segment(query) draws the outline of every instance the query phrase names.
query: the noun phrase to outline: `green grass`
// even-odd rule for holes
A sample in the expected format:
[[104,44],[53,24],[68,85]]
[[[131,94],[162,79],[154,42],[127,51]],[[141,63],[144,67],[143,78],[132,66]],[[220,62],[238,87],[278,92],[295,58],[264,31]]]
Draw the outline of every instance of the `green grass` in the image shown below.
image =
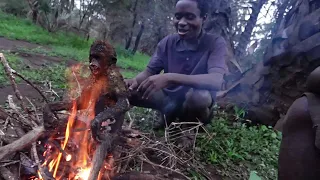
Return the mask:
[[122,73],[121,74],[126,78],[131,78],[135,77],[138,73],[139,72],[131,71],[124,70],[120,72]]
[[[213,166],[213,168],[217,170],[218,174],[227,179],[243,179],[252,180],[260,178],[264,180],[273,180],[277,179],[278,159],[278,154],[280,146],[281,137],[281,133],[263,125],[257,126],[246,124],[243,118],[245,114],[244,110],[240,108],[234,108],[233,112],[229,112],[227,113],[220,109],[216,110],[214,119],[213,119],[211,124],[207,125],[206,130],[210,133],[199,133],[197,138],[195,155],[197,155],[196,159],[206,165]],[[159,137],[163,137],[165,132],[159,131],[153,132],[152,127],[152,123],[155,117],[154,112],[149,109],[144,109],[136,107],[130,111],[131,116],[135,121],[135,126],[141,131],[149,133],[155,133]],[[190,171],[190,177],[201,180],[206,179],[196,172]]]
[[0,26],[0,36],[3,36],[12,39],[25,40],[29,42],[37,43],[42,45],[59,46],[63,46],[75,48],[80,49],[88,49],[93,41],[87,41],[73,34],[69,33],[60,32],[54,33],[50,33],[42,28],[33,24],[30,20],[18,18],[18,17],[0,12],[0,17],[1,21]]
[[42,54],[47,56],[51,56],[60,57],[63,59],[67,60],[68,59],[73,59],[81,62],[85,62],[88,58],[88,52],[84,51],[85,50],[80,50],[76,48],[68,47],[56,46],[52,46],[50,50],[47,49],[42,47],[38,47],[33,49],[23,48],[18,49],[19,51],[27,53],[35,53]]
[[[0,26],[0,36],[15,40],[24,40],[33,43],[44,45],[34,49],[24,48],[19,49],[19,51],[27,53],[36,53],[43,54],[47,56],[53,56],[60,57],[64,60],[73,59],[82,62],[87,62],[89,50],[92,40],[87,41],[73,34],[62,32],[51,33],[40,27],[35,25],[29,20],[16,17],[12,15],[6,14],[0,11],[0,17],[1,21]],[[65,72],[66,68],[62,65],[58,65],[46,68],[36,69],[38,70],[30,69],[26,69],[22,66],[24,64],[22,59],[14,55],[6,53],[6,56],[11,66],[27,78],[33,81],[42,81],[46,79],[52,81],[54,88],[66,88],[66,83]],[[122,68],[122,73],[125,78],[132,78],[145,68],[149,60],[149,56],[142,54],[138,52],[134,55],[131,54],[119,45],[115,45],[118,57],[118,66]],[[0,84],[5,84],[8,82],[1,66],[0,79]]]
[[[228,176],[232,178],[241,177],[247,179],[251,172],[256,171],[259,176],[264,179],[276,179],[277,172],[278,156],[281,138],[281,134],[270,127],[263,126],[249,126],[243,123],[230,121],[228,116],[222,112],[216,115],[212,124],[208,127],[208,131],[214,134],[214,137],[208,142],[208,136],[199,137],[197,144],[200,150],[203,160],[210,164],[215,165],[218,169],[220,174],[224,176]],[[235,117],[238,117],[235,111]]]
[[[48,67],[39,68],[35,69],[30,68],[26,68],[26,65],[21,57],[19,57],[13,54],[6,53],[4,54],[10,66],[15,70],[21,74],[26,78],[34,82],[41,82],[45,80],[53,82],[52,83],[53,88],[64,89],[67,87],[66,70],[68,69],[62,63]],[[5,73],[3,69],[3,66],[0,66],[0,84],[3,85],[7,85],[10,83],[9,82]],[[138,72],[134,71],[129,71],[125,70],[121,72],[125,78],[131,78],[137,75]],[[21,82],[20,78],[16,78],[17,82]]]
[[[90,46],[94,40],[85,41],[84,39],[73,34],[62,32],[50,33],[44,29],[40,27],[33,24],[30,20],[24,19],[19,18],[12,15],[6,14],[0,11],[0,17],[1,21],[0,26],[0,35],[10,39],[24,40],[30,42],[35,43],[49,47],[50,50],[43,48],[42,47],[30,50],[24,49],[26,51],[45,54],[49,56],[56,56],[68,59],[68,58],[77,60],[83,62],[88,60],[88,54]],[[118,56],[118,64],[121,68],[126,69],[137,71],[142,71],[146,66],[148,62],[150,57],[139,52],[134,55],[132,55],[118,45],[115,45]]]
[[[5,56],[10,66],[15,70],[21,74],[26,78],[34,82],[39,82],[47,80],[52,82],[53,88],[62,89],[66,88],[66,84],[65,73],[66,67],[62,65],[57,65],[49,67],[38,69],[26,68],[26,65],[21,58],[12,54],[9,54],[5,53]],[[3,66],[0,66],[0,84],[4,85],[8,85],[9,82],[5,73],[3,69]],[[21,79],[17,78],[15,79],[18,83],[22,81]]]

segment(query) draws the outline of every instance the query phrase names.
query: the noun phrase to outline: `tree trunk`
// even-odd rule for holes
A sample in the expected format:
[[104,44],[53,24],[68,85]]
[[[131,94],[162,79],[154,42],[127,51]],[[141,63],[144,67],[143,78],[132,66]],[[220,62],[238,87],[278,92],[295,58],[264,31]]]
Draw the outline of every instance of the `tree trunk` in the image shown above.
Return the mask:
[[284,15],[285,11],[288,7],[289,5],[289,1],[291,0],[287,0],[283,3],[279,3],[278,8],[277,7],[278,11],[275,25],[273,28],[271,33],[273,34],[271,35],[276,35],[280,27],[281,23],[282,22],[283,22]]
[[310,72],[320,65],[320,28],[318,25],[318,20],[320,17],[320,5],[317,10],[310,11],[311,4],[312,0],[301,0],[301,3],[296,3],[296,7],[289,13],[283,19],[281,23],[283,27],[279,29],[278,33],[273,36],[272,43],[268,46],[264,55],[264,60],[250,70],[236,83],[231,87],[220,94],[219,103],[222,104],[231,103],[247,109],[248,113],[246,118],[268,125],[275,125],[280,118],[283,117],[294,100],[301,96],[306,90],[305,86],[306,79]]
[[126,43],[125,48],[127,51],[130,47],[132,40],[133,36],[133,32],[135,24],[136,24],[136,20],[137,14],[135,13],[133,17],[133,21],[131,29],[128,37]]
[[229,79],[235,79],[241,75],[239,72],[241,72],[240,67],[237,61],[235,61],[234,54],[234,44],[230,36],[229,31],[231,28],[231,18],[230,20],[231,14],[231,5],[229,0],[215,0],[213,2],[209,18],[208,16],[207,22],[204,27],[205,31],[212,33],[214,33],[222,36],[225,40],[227,45],[228,51],[226,59],[226,61],[228,68],[229,73],[228,73],[227,77],[228,81],[233,81]]
[[60,0],[60,10],[59,8],[60,12],[61,14],[66,8],[66,1],[68,0]]
[[136,10],[137,6],[139,0],[136,0],[132,11],[133,13],[133,18],[132,25],[130,31],[129,36],[126,42],[125,48],[127,51],[130,47],[133,36],[134,26],[135,28],[137,18],[137,14]]
[[71,0],[70,7],[70,12],[73,11],[75,5],[75,1],[73,0]]
[[140,26],[140,29],[136,39],[134,47],[132,51],[132,54],[135,54],[138,48],[140,41],[141,38],[144,31],[145,25],[144,27],[144,22],[142,22]]
[[252,12],[246,26],[244,31],[241,34],[240,38],[239,43],[235,50],[235,56],[238,62],[241,62],[242,59],[245,54],[245,53],[247,47],[250,42],[251,35],[256,24],[258,16],[260,12],[262,7],[268,0],[258,0],[255,2],[251,2],[253,3]]

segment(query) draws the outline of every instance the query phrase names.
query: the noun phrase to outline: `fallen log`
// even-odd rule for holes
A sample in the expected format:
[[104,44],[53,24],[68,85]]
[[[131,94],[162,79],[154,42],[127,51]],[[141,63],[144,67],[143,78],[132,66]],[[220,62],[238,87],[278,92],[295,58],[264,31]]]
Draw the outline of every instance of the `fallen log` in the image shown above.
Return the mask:
[[19,139],[10,144],[7,145],[0,148],[0,160],[1,160],[9,154],[13,153],[14,152],[19,151],[30,145],[34,142],[43,134],[45,130],[43,126],[39,126],[41,127],[36,127],[31,131],[26,134]]

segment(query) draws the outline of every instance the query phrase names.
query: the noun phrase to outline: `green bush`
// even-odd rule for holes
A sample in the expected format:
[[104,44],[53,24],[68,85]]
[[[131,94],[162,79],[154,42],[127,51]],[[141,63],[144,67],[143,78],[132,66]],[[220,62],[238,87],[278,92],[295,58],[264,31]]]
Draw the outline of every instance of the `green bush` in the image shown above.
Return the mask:
[[22,17],[27,15],[28,11],[28,5],[25,0],[5,0],[5,4],[3,8],[4,11],[8,13],[12,14],[16,16],[20,16]]
[[218,168],[220,173],[225,176],[248,178],[249,172],[253,171],[257,171],[259,176],[265,179],[276,179],[278,155],[281,138],[281,134],[273,130],[272,127],[260,126],[251,126],[237,122],[232,122],[226,119],[226,116],[219,114],[214,120],[212,124],[208,126],[208,131],[214,134],[213,138],[208,141],[208,136],[203,136],[198,139],[197,144],[204,161],[214,165]]
[[[0,11],[0,17],[1,21],[0,26],[0,35],[10,39],[14,39],[23,40],[45,46],[40,46],[37,48],[32,49],[24,48],[18,50],[27,53],[39,53],[48,56],[55,56],[60,57],[65,60],[74,59],[83,62],[88,62],[89,48],[93,41],[92,38],[88,41],[74,34],[62,32],[50,33],[44,29],[38,26],[33,24],[31,20],[18,17]],[[21,72],[35,81],[39,81],[43,80],[43,77],[53,81],[55,87],[65,87],[65,79],[64,72],[65,68],[61,65],[40,69],[36,71],[32,70],[26,70],[18,64],[23,64],[23,60],[16,56],[7,54],[10,63],[13,67]],[[137,73],[145,68],[148,62],[150,57],[138,52],[134,55],[120,46],[119,45],[115,45],[118,56],[118,66],[126,70],[121,72],[123,72],[125,77],[134,77]],[[5,84],[7,81],[3,72],[0,72],[0,84]]]

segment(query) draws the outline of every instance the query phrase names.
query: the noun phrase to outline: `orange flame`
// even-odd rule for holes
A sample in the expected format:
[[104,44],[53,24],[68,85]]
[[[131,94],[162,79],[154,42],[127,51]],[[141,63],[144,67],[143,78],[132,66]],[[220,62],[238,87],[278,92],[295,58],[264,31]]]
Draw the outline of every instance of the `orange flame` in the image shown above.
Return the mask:
[[[70,135],[70,130],[73,126],[75,120],[76,112],[76,103],[77,102],[73,101],[72,113],[71,114],[69,117],[65,134],[65,139],[62,146],[62,150],[65,150],[65,148],[69,139]],[[49,164],[49,168],[51,169],[54,168],[53,177],[56,177],[57,172],[62,155],[62,152],[60,152],[56,160],[50,165],[52,165],[51,168]]]
[[[67,172],[68,176],[68,179],[79,179],[84,180],[88,179],[90,171],[92,154],[89,150],[92,150],[93,143],[88,130],[88,126],[90,125],[90,121],[95,118],[95,104],[101,94],[107,87],[107,82],[106,78],[102,78],[91,84],[89,91],[83,91],[79,88],[87,84],[82,84],[79,82],[85,82],[85,80],[89,78],[87,77],[82,78],[77,74],[73,71],[80,71],[81,67],[78,65],[71,68],[72,70],[71,76],[74,78],[68,78],[76,81],[74,82],[69,82],[70,88],[70,96],[75,98],[74,93],[78,94],[77,97],[79,97],[79,92],[82,91],[81,95],[80,100],[78,105],[76,100],[73,101],[73,105],[70,114],[65,132],[64,140],[60,144],[61,148],[59,152],[55,152],[51,153],[46,151],[43,154],[46,159],[42,166],[47,166],[49,170],[52,174],[55,179],[59,180],[64,178],[63,171],[59,169],[66,169],[62,166],[67,163],[71,164],[71,172]],[[68,143],[76,144],[78,148],[76,152],[68,152]],[[82,112],[78,113],[79,107],[86,107]],[[38,177],[42,180],[41,172],[38,172]],[[85,129],[85,131],[78,132],[77,129]],[[81,122],[76,121],[76,116],[78,120],[79,118]],[[107,163],[104,167],[110,167]],[[50,149],[50,144],[48,149]]]

